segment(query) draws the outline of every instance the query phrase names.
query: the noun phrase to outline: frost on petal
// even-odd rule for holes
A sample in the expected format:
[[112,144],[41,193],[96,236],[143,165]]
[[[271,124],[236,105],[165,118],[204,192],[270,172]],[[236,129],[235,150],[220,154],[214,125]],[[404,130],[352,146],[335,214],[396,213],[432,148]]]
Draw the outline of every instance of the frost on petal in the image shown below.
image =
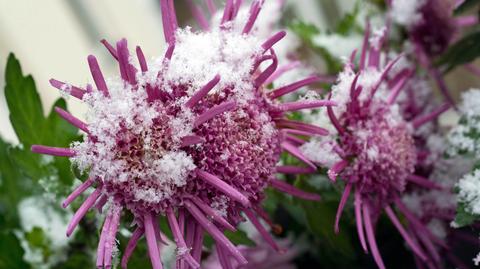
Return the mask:
[[466,211],[476,215],[480,215],[480,170],[478,169],[473,172],[464,176],[459,181],[456,185],[459,191],[458,194],[458,200],[466,205]]

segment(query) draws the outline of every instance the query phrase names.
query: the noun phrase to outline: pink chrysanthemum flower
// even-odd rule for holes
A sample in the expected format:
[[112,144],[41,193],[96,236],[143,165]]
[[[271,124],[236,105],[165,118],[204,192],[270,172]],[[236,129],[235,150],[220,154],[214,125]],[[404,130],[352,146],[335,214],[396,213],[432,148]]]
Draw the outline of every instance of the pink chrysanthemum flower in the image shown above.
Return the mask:
[[302,151],[311,159],[329,168],[328,175],[334,182],[339,175],[345,182],[345,188],[338,209],[335,222],[335,229],[337,233],[341,214],[347,202],[350,193],[354,192],[354,202],[357,230],[363,250],[367,251],[367,243],[379,268],[385,268],[375,240],[374,224],[382,212],[386,213],[416,255],[424,259],[428,259],[423,249],[415,242],[402,225],[390,205],[394,203],[411,223],[420,223],[404,205],[400,199],[408,182],[431,188],[430,180],[414,174],[417,161],[417,151],[413,135],[414,131],[435,118],[448,109],[449,105],[443,105],[427,114],[420,115],[409,121],[404,120],[396,100],[410,76],[410,72],[400,72],[390,80],[388,75],[400,56],[383,66],[380,60],[385,31],[377,31],[371,37],[366,31],[358,67],[353,64],[356,52],[352,53],[352,57],[338,77],[337,84],[332,87],[330,98],[336,102],[338,106],[325,108],[331,125],[332,137],[316,139],[302,146]]
[[[430,76],[436,81],[440,90],[447,100],[453,105],[454,101],[449,92],[440,72],[433,64],[434,58],[442,54],[448,47],[453,42],[458,38],[460,31],[464,28],[478,24],[478,19],[476,15],[467,15],[454,17],[453,12],[456,7],[464,1],[448,0],[387,0],[391,8],[390,13],[394,22],[405,27],[407,31],[409,39],[412,45],[413,53],[420,64],[428,71]],[[478,74],[478,70],[471,65],[467,65],[468,69]]]
[[[90,108],[85,123],[61,109],[56,110],[63,118],[86,133],[84,141],[75,143],[68,149],[33,145],[32,152],[68,157],[82,170],[89,172],[90,177],[67,197],[62,206],[67,206],[89,187],[95,188],[76,212],[67,229],[68,237],[89,209],[109,206],[100,236],[96,263],[99,268],[111,268],[113,250],[122,212],[128,209],[133,215],[136,228],[123,254],[121,265],[125,268],[138,240],[145,235],[153,268],[162,268],[158,244],[165,241],[157,223],[157,217],[167,217],[177,248],[177,268],[199,268],[204,231],[212,236],[228,261],[232,258],[242,265],[248,261],[223,234],[223,230],[235,230],[235,225],[244,220],[242,213],[250,220],[267,242],[275,248],[279,248],[256,217],[268,218],[260,206],[265,188],[270,186],[286,193],[307,199],[318,200],[318,195],[303,192],[276,178],[275,173],[299,173],[312,171],[316,167],[299,151],[297,135],[326,135],[325,129],[284,118],[286,112],[334,104],[332,101],[315,100],[279,104],[275,99],[319,79],[297,82],[269,92],[264,92],[266,80],[275,75],[277,60],[272,46],[284,36],[284,32],[277,33],[265,41],[259,40],[251,31],[264,1],[253,1],[247,21],[239,22],[234,20],[241,1],[227,1],[220,24],[206,31],[194,32],[189,29],[178,29],[172,0],[161,0],[164,34],[169,46],[163,58],[147,62],[140,47],[135,48],[139,67],[129,52],[125,38],[116,43],[116,47],[102,41],[119,65],[120,77],[105,80],[94,55],[89,56],[88,61],[96,89],[89,85],[84,89],[51,79],[52,85],[84,101]],[[307,167],[275,167],[283,149],[306,163]],[[212,12],[216,9],[212,1],[206,1]]]

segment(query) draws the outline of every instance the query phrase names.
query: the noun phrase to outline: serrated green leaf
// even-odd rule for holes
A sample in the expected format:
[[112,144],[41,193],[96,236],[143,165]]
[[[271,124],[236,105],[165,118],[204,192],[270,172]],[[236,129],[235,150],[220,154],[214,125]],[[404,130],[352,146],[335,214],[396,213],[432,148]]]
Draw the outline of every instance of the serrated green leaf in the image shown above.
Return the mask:
[[34,79],[30,76],[24,77],[19,62],[12,53],[10,54],[7,63],[5,74],[6,81],[5,90],[5,95],[10,114],[10,120],[20,142],[24,144],[26,147],[30,147],[31,144],[43,142],[43,134],[45,118],[44,117],[41,101],[35,86]]
[[[19,62],[12,53],[10,55],[7,64],[5,76],[6,80],[5,94],[12,124],[22,146],[10,149],[9,154],[11,159],[23,174],[34,180],[42,178],[59,178],[60,187],[70,187],[73,181],[73,175],[70,168],[71,164],[67,158],[55,157],[50,158],[37,154],[31,152],[29,147],[33,144],[40,144],[59,147],[68,147],[74,140],[78,139],[78,130],[64,120],[52,109],[47,117],[44,116],[41,101],[35,86],[34,79],[30,76],[24,76]],[[67,110],[66,103],[64,99],[58,99],[54,105]]]
[[26,263],[23,259],[24,251],[20,244],[20,243],[16,236],[12,232],[0,231],[0,269],[26,269],[30,268],[30,265]]
[[445,65],[447,72],[460,65],[472,62],[475,59],[480,56],[480,32],[475,32],[464,37],[454,44],[441,56],[437,62],[437,65]]
[[454,14],[457,15],[459,15],[471,9],[480,4],[480,0],[466,0],[454,10]]

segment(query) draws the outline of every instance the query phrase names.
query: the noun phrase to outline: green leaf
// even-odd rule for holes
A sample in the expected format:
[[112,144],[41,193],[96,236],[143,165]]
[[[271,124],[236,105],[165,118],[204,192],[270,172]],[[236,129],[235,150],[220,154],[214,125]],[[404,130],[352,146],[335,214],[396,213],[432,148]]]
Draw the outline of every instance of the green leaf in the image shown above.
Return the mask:
[[315,35],[320,34],[320,31],[315,25],[306,23],[304,22],[298,21],[291,24],[290,25],[290,29],[294,32],[302,39],[306,41],[310,41]]
[[20,244],[20,243],[16,236],[11,232],[2,231],[0,234],[0,269],[27,269],[31,267],[23,259],[24,251]]
[[359,15],[359,2],[356,2],[353,10],[349,13],[347,13],[337,25],[335,31],[335,32],[341,35],[346,36],[351,33],[357,31],[361,31],[361,28],[356,24],[358,13]]
[[[349,229],[345,224],[346,212],[344,212],[343,220],[340,224],[341,233],[337,234],[334,233],[334,223],[339,200],[325,200],[321,202],[314,202],[301,199],[296,199],[304,210],[308,229],[315,237],[325,245],[324,247],[330,252],[335,252],[342,255],[346,259],[353,259],[355,251],[349,236]],[[295,184],[296,187],[309,192],[314,192],[315,190],[307,185],[304,180],[297,180]]]
[[475,59],[480,56],[480,31],[468,35],[464,37],[456,43],[451,46],[439,59],[436,64],[439,65],[446,65],[446,72],[447,72],[460,65],[472,62]]
[[460,14],[465,12],[480,4],[480,0],[465,0],[463,3],[454,10],[454,15],[460,15]]
[[470,213],[466,210],[466,205],[463,203],[459,202],[457,208],[456,216],[455,217],[454,222],[459,228],[473,224],[476,220],[480,219],[480,216],[477,216]]
[[35,85],[33,78],[29,76],[24,77],[19,62],[12,53],[8,58],[5,75],[6,80],[5,95],[10,114],[10,120],[20,142],[23,143],[25,147],[30,147],[31,144],[43,142],[43,133],[45,120],[40,98]]
[[18,217],[16,208],[19,201],[25,196],[29,194],[28,186],[29,185],[26,179],[18,170],[9,154],[11,147],[11,145],[7,143],[0,137],[0,227],[4,228],[8,227],[13,228],[17,228],[19,225]]
[[[61,189],[65,191],[70,187],[73,181],[73,176],[70,162],[68,158],[56,157],[46,157],[42,155],[32,153],[29,147],[33,144],[40,144],[58,147],[68,147],[73,141],[78,139],[78,132],[77,128],[72,126],[55,113],[53,107],[47,118],[44,116],[41,101],[35,86],[34,79],[30,76],[24,76],[19,62],[12,53],[10,55],[7,64],[5,75],[6,80],[5,93],[7,103],[10,113],[10,119],[16,133],[22,145],[9,150],[9,155],[21,172],[33,180],[58,178],[60,195],[64,194]],[[58,99],[54,105],[67,110],[65,99]]]
[[230,241],[236,245],[243,245],[252,247],[256,245],[255,242],[250,239],[244,231],[238,230],[234,232],[228,230],[224,232],[225,235]]

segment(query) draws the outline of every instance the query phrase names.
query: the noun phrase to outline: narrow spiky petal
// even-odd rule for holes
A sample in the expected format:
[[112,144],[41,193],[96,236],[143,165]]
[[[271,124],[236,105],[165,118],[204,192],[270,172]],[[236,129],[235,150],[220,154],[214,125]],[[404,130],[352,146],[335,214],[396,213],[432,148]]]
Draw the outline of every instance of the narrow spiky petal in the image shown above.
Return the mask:
[[66,88],[69,88],[68,91],[70,95],[81,100],[86,93],[87,91],[78,87],[59,81],[55,79],[50,79],[49,81],[52,86],[62,91],[65,91]]
[[317,170],[310,167],[306,167],[292,166],[278,166],[276,167],[276,171],[277,173],[288,174],[310,174],[315,172]]
[[302,199],[316,201],[320,200],[321,198],[318,194],[306,192],[295,187],[281,180],[275,179],[270,180],[270,185],[274,188],[291,195]]
[[385,266],[379,251],[376,241],[373,226],[371,222],[371,217],[369,208],[368,204],[363,204],[362,209],[363,207],[363,218],[365,226],[366,236],[367,234],[367,240],[369,244],[372,254],[376,263],[379,268],[380,269],[385,269]]
[[204,138],[194,135],[190,135],[192,136],[186,136],[182,138],[182,142],[180,146],[183,147],[192,146],[190,145],[198,144],[204,142]]
[[153,269],[162,269],[163,267],[160,258],[160,254],[159,249],[157,244],[157,240],[155,234],[154,225],[158,225],[154,222],[154,217],[150,214],[146,214],[144,217],[144,223],[146,242],[147,240],[148,251],[152,265]]
[[175,49],[175,45],[173,42],[171,45],[170,43],[165,53],[164,58],[166,60],[171,60],[173,54]]
[[197,170],[197,177],[207,182],[217,189],[225,194],[232,199],[242,204],[243,206],[248,207],[250,206],[250,203],[247,197],[246,197],[237,190],[219,178],[207,172],[201,170]]
[[438,250],[434,245],[431,240],[429,240],[425,234],[417,230],[413,229],[412,229],[422,243],[425,247],[430,255],[437,263],[440,263],[441,262],[441,258],[438,252]]
[[287,72],[291,71],[292,70],[301,66],[301,62],[299,61],[293,61],[277,68],[276,70],[265,82],[267,85],[271,83],[280,77]]
[[205,15],[201,9],[191,0],[187,0],[187,4],[189,7],[193,16],[197,22],[201,29],[205,31],[209,29],[209,23]]
[[40,145],[32,145],[31,147],[31,151],[35,153],[61,157],[71,157],[75,156],[75,151],[72,149],[68,148],[64,148],[52,147]]
[[226,253],[225,254],[221,246],[217,245],[215,247],[218,254],[218,258],[222,269],[233,269],[232,266],[231,261],[230,263],[229,258]]
[[335,106],[336,102],[329,100],[308,100],[306,101],[298,101],[286,103],[279,105],[279,109],[284,112],[289,111],[295,111],[304,109],[308,109],[317,108],[325,106]]
[[209,217],[213,220],[227,229],[231,231],[236,231],[235,227],[233,226],[216,211],[206,204],[200,199],[197,197],[192,196],[191,199],[194,204],[199,208]]
[[329,178],[333,181],[336,181],[336,179],[338,175],[342,170],[346,168],[349,163],[345,160],[341,160],[336,163],[329,169],[327,173]]
[[112,219],[112,215],[108,213],[104,221],[97,248],[97,255],[96,264],[97,268],[102,268],[104,267],[105,249],[105,243],[107,239]]
[[351,183],[350,183],[346,185],[339,204],[336,214],[335,221],[335,233],[339,234],[339,224],[340,218],[341,216],[351,191],[352,185]]
[[358,234],[361,245],[366,254],[367,252],[368,254],[367,242],[366,244],[365,235],[363,224],[364,223],[362,215],[362,201],[361,196],[359,193],[358,189],[356,187],[354,196],[355,202],[354,200],[356,226],[357,230],[357,234]]
[[132,85],[136,84],[136,75],[135,75],[137,71],[135,67],[131,64],[129,60],[130,56],[129,54],[127,40],[125,39],[121,39],[121,40],[117,42],[118,64],[119,62],[120,71],[121,75],[124,80],[128,82]]
[[195,238],[194,236],[193,247],[193,257],[194,257],[196,261],[200,261],[202,250],[203,241],[204,235],[204,231],[201,225],[197,224],[196,223]]
[[117,60],[118,60],[118,57],[116,49],[105,39],[101,39],[103,40],[99,41],[103,44],[112,56],[113,57]]
[[285,135],[286,141],[287,142],[291,143],[293,146],[298,147],[302,146],[306,141],[302,139],[295,136],[289,135]]
[[143,52],[140,46],[137,46],[136,49],[136,53],[139,63],[141,71],[144,72],[148,71],[148,68],[146,60]]
[[329,134],[328,130],[325,129],[317,126],[305,123],[298,121],[282,119],[279,119],[275,122],[279,125],[283,127],[293,128],[295,129],[304,131],[323,136]]
[[275,241],[269,233],[263,226],[259,221],[252,210],[248,209],[244,209],[244,212],[247,217],[257,230],[265,241],[274,249],[277,251],[281,251],[280,247],[279,247]]
[[97,200],[97,201],[95,205],[95,208],[100,212],[98,213],[102,213],[103,209],[103,208],[108,201],[108,196],[104,194]]
[[281,143],[282,148],[309,166],[313,169],[317,169],[316,168],[315,164],[310,161],[299,149],[290,143],[286,141],[285,141]]
[[247,261],[233,244],[226,238],[222,232],[218,230],[218,228],[209,221],[203,214],[194,204],[187,200],[185,203],[187,209],[190,213],[197,221],[214,239],[218,243],[225,247],[228,251],[236,260],[242,264],[246,264]]
[[286,129],[282,129],[281,131],[286,134],[296,135],[305,136],[315,136],[316,134],[312,132],[304,131],[305,130],[292,129],[284,128]]
[[136,247],[138,242],[143,235],[144,231],[143,227],[137,227],[134,232],[133,232],[127,245],[123,253],[123,255],[121,261],[121,265],[122,269],[127,269],[128,261]]
[[419,256],[423,261],[427,261],[427,257],[423,251],[415,242],[408,233],[402,225],[393,211],[390,206],[386,206],[385,208],[385,212],[404,239],[411,248],[415,254]]
[[180,252],[187,252],[179,255],[180,256],[181,256],[187,264],[188,263],[191,267],[195,268],[199,268],[200,266],[191,255],[189,250],[186,245],[185,241],[174,213],[173,210],[169,209],[171,210],[167,210],[167,219],[173,235],[177,248]]
[[343,134],[345,132],[344,129],[340,123],[334,112],[332,107],[331,106],[327,106],[327,114],[332,124],[335,128],[339,134]]
[[193,95],[185,104],[186,107],[191,108],[207,95],[209,91],[213,89],[218,83],[220,80],[220,75],[217,74],[215,77]]
[[91,73],[98,90],[102,92],[105,96],[109,96],[108,89],[104,78],[103,73],[102,73],[97,60],[95,56],[91,55],[89,55],[87,60],[90,68]]
[[460,16],[455,18],[455,24],[459,27],[467,27],[475,25],[479,23],[479,19],[477,15],[463,15],[465,16]]
[[105,243],[105,245],[104,264],[105,268],[111,268],[112,264],[112,254],[115,246],[115,242],[116,234],[118,230],[120,219],[121,211],[118,205],[113,205],[111,209],[110,209],[112,217],[107,236]]
[[414,73],[414,71],[413,70],[409,70],[406,74],[400,77],[398,81],[393,87],[387,100],[388,104],[393,104],[396,100],[402,89],[404,89],[404,87],[405,85]]
[[254,84],[255,88],[258,88],[265,83],[266,80],[274,73],[277,68],[278,64],[278,60],[273,50],[271,50],[271,57],[268,58],[272,60],[272,63],[261,73],[257,77],[254,81]]
[[76,227],[80,221],[85,215],[89,209],[93,206],[95,202],[101,194],[101,188],[97,188],[84,202],[80,207],[75,213],[67,227],[67,231],[66,234],[68,238],[73,232]]
[[280,31],[272,36],[266,41],[262,44],[262,48],[266,51],[270,49],[275,44],[286,36],[286,32],[284,31]]
[[441,93],[445,99],[452,107],[456,108],[455,106],[455,102],[447,86],[445,81],[442,76],[442,75],[439,70],[433,67],[429,67],[428,70],[430,77],[432,77],[435,81],[439,88]]
[[448,245],[442,240],[434,235],[433,234],[430,230],[425,228],[425,227],[420,221],[405,205],[398,197],[396,198],[395,199],[395,204],[397,207],[406,218],[407,220],[411,222],[414,227],[429,236],[428,237],[428,238],[444,248],[448,248]]
[[406,179],[409,181],[423,187],[434,189],[439,189],[439,190],[443,189],[443,187],[432,181],[420,176],[416,175],[411,175]]
[[217,11],[217,10],[214,0],[205,0],[207,7],[211,15],[215,14]]
[[314,76],[311,76],[301,80],[288,85],[286,85],[270,92],[268,93],[269,97],[273,99],[278,98],[285,95],[289,93],[291,93],[305,86],[323,81],[322,77],[316,75],[312,75]]
[[227,101],[223,103],[215,106],[206,111],[197,117],[197,118],[194,123],[194,126],[197,127],[215,117],[218,115],[230,110],[233,110],[236,106],[236,105],[235,101]]
[[387,77],[389,73],[392,69],[395,64],[403,57],[404,57],[404,53],[401,53],[394,59],[389,62],[383,70],[380,77],[374,86],[371,92],[371,96],[373,96],[376,92],[380,86],[384,81]]
[[433,120],[452,107],[449,105],[451,104],[445,103],[426,115],[422,115],[412,120],[411,125],[416,129],[425,124]]
[[63,201],[62,206],[64,208],[65,208],[72,202],[87,189],[93,184],[94,180],[95,179],[89,178],[75,189],[72,193],[69,194],[67,198]]
[[365,68],[366,58],[368,49],[368,45],[370,33],[370,23],[368,20],[367,22],[362,46],[360,58],[359,69],[362,70]]
[[74,126],[87,133],[88,133],[88,131],[87,124],[83,122],[66,111],[59,107],[55,107],[54,109],[56,113],[57,113],[64,119]]
[[234,5],[233,0],[226,0],[225,6],[224,8],[224,12],[222,17],[221,22],[222,25],[227,22],[231,20],[232,20],[234,11]]
[[246,23],[242,32],[244,34],[248,34],[251,30],[252,29],[260,11],[262,7],[264,1],[254,0],[251,5],[249,13],[249,17]]
[[160,3],[162,15],[162,20],[164,32],[165,41],[170,44],[174,43],[174,32],[175,30],[172,24],[171,17],[171,12],[169,4],[169,0],[160,0]]

